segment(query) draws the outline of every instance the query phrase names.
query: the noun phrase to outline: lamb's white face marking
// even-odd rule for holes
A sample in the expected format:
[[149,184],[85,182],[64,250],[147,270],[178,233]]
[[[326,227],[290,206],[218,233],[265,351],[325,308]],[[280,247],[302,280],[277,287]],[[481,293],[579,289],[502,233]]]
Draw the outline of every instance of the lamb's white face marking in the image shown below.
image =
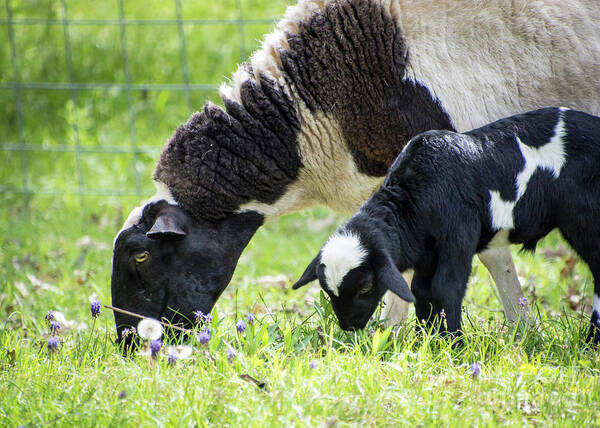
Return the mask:
[[555,178],[558,178],[566,160],[563,138],[566,133],[563,117],[564,109],[560,108],[559,119],[555,126],[553,135],[547,144],[537,148],[526,145],[516,136],[516,140],[524,160],[524,167],[518,174],[515,180],[517,191],[517,195],[515,201],[504,201],[497,191],[490,190],[490,204],[489,208],[492,221],[492,226],[497,230],[514,228],[514,224],[513,211],[515,206],[526,191],[530,179],[538,168],[549,170]]
[[325,276],[328,287],[335,296],[339,296],[339,287],[347,273],[351,270],[359,266],[367,256],[367,251],[362,245],[358,236],[354,234],[342,231],[330,237],[321,250],[321,261],[325,266]]
[[172,194],[166,185],[159,181],[155,181],[156,192],[154,196],[144,202],[139,206],[134,208],[130,213],[123,225],[121,229],[117,234],[114,241],[113,247],[119,236],[123,231],[128,229],[139,222],[143,213],[143,210],[146,205],[163,200],[173,205],[178,205]]

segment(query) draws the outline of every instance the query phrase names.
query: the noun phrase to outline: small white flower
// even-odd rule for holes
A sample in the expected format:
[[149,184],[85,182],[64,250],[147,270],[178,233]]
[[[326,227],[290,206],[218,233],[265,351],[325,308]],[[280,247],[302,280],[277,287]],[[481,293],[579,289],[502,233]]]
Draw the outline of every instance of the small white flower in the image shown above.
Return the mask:
[[162,324],[158,321],[154,319],[150,318],[143,318],[139,323],[137,327],[137,331],[138,335],[144,339],[152,341],[159,339],[162,335]]
[[166,352],[167,355],[173,355],[179,360],[189,358],[191,355],[193,350],[191,346],[185,345],[179,345],[175,346],[171,346],[167,347]]

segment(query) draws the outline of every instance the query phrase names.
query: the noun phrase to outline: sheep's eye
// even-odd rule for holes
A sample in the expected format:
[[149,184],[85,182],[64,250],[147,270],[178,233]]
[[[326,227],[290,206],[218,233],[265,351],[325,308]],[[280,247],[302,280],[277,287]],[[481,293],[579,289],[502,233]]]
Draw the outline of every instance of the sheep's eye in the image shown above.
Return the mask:
[[370,293],[373,289],[373,284],[371,283],[359,289],[359,295],[366,295]]
[[134,258],[136,263],[142,263],[148,260],[149,256],[149,252],[148,251],[144,251],[144,252],[136,254]]

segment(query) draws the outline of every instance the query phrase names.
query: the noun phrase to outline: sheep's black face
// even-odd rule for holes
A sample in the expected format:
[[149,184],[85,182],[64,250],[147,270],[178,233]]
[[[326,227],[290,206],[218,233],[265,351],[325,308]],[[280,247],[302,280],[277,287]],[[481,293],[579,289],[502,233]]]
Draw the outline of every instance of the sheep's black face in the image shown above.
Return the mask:
[[[255,231],[263,223],[263,216],[255,212],[249,212],[233,215],[217,223],[196,220],[181,208],[162,201],[145,206],[139,222],[120,233],[115,243],[111,284],[113,306],[146,316],[191,326],[194,311],[210,312],[214,304],[229,282],[242,251]],[[117,332],[119,339],[124,328],[137,325],[138,319],[124,314],[115,313]]]

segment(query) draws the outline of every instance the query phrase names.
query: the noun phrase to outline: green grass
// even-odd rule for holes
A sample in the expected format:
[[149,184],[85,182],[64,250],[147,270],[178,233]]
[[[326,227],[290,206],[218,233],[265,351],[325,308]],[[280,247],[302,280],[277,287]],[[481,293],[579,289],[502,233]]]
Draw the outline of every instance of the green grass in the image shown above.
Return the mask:
[[[22,154],[0,149],[0,291],[0,426],[187,426],[191,425],[244,426],[455,426],[595,425],[600,413],[600,358],[597,350],[586,347],[583,341],[593,284],[589,271],[555,233],[540,243],[536,256],[513,251],[527,298],[540,318],[540,330],[519,332],[505,323],[487,271],[475,260],[464,308],[465,345],[460,350],[426,332],[417,333],[413,313],[406,325],[392,331],[373,325],[376,334],[341,332],[328,304],[315,285],[292,292],[290,287],[330,233],[344,218],[319,207],[305,213],[286,216],[261,228],[243,254],[232,281],[215,308],[211,340],[204,346],[192,339],[193,357],[169,367],[162,356],[155,361],[139,355],[125,360],[116,344],[112,314],[105,308],[95,322],[89,315],[90,296],[110,304],[111,243],[128,212],[142,197],[79,196],[77,169],[79,164],[84,193],[121,191],[135,193],[132,154],[81,153],[44,151],[75,144],[74,123],[82,147],[131,147],[130,113],[126,91],[79,90],[74,103],[68,90],[21,90],[24,140],[41,150],[25,152],[28,189],[59,194],[23,196]],[[178,124],[190,114],[184,93],[163,90],[131,92],[136,144],[156,151],[138,156],[137,167],[144,197],[153,191],[149,177],[160,148]],[[177,28],[143,26],[127,28],[132,83],[183,83]],[[185,26],[190,83],[220,83],[236,68],[241,46],[236,25]],[[124,82],[119,26],[79,26],[71,27],[74,79],[78,82]],[[16,25],[15,34],[21,81],[68,82],[62,26]],[[236,1],[208,2],[183,1],[182,12],[184,19],[237,19]],[[0,148],[19,142],[16,105],[12,89],[0,89]],[[174,2],[126,0],[124,13],[127,19],[174,19]],[[69,17],[79,19],[118,19],[117,2],[101,2],[67,1]],[[10,1],[15,18],[61,18],[61,1]],[[58,352],[50,353],[46,347],[47,329],[44,317],[48,310],[60,310],[75,326],[61,335]],[[261,19],[280,16],[286,3],[242,0],[244,18]],[[247,52],[254,48],[271,24],[246,24],[243,43]],[[200,108],[206,99],[219,100],[215,91],[190,93],[191,110]],[[241,335],[236,332],[235,323],[252,311],[258,320]],[[9,44],[0,42],[2,64],[11,64]],[[0,82],[12,82],[12,66],[0,67]],[[469,367],[475,362],[481,363],[481,375],[473,380]],[[247,375],[266,384],[264,389],[239,376]],[[226,353],[231,345],[237,356],[229,362]],[[7,17],[4,3],[0,18]]]

